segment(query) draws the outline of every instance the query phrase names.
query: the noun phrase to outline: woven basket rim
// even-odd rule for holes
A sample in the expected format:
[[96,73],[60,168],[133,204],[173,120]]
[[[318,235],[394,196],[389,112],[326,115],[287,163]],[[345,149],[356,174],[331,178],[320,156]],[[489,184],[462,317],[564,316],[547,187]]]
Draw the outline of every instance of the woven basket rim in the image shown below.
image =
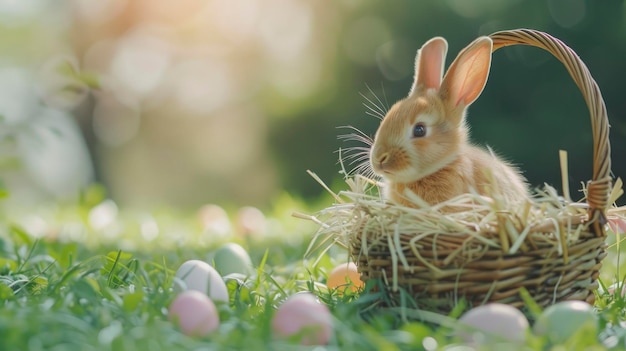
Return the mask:
[[496,32],[488,36],[493,40],[493,52],[505,46],[518,45],[528,45],[537,47],[549,52],[562,63],[581,92],[590,114],[593,142],[593,169],[592,178],[587,185],[586,201],[589,205],[589,222],[594,233],[599,236],[606,235],[604,228],[607,222],[606,211],[610,205],[609,201],[612,185],[608,113],[600,89],[587,67],[577,54],[563,42],[547,33],[541,31],[529,29],[516,29]]

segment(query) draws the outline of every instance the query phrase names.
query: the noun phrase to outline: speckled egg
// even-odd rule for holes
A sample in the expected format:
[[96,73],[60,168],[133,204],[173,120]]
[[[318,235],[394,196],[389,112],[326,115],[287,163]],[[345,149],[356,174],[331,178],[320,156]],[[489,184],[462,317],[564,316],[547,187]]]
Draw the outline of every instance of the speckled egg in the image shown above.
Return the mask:
[[298,293],[290,297],[278,308],[273,317],[272,322],[272,329],[275,336],[284,339],[293,337],[297,337],[302,345],[324,345],[328,343],[333,333],[333,329],[332,316],[327,306],[321,303],[313,294],[307,293]]
[[223,302],[228,303],[229,297],[225,283],[219,273],[210,265],[204,261],[196,260],[190,260],[183,263],[177,271],[175,275],[184,284],[174,284],[175,291],[192,290],[197,290],[209,296],[214,302]]
[[456,334],[467,342],[474,343],[482,343],[500,341],[523,343],[526,339],[526,334],[529,327],[529,322],[522,312],[515,308],[506,304],[494,303],[488,304],[476,307],[463,314],[459,320],[460,324]]
[[212,300],[202,292],[194,290],[188,290],[178,294],[169,307],[169,319],[178,326],[183,333],[187,335],[202,337],[218,329],[220,321],[216,307]]

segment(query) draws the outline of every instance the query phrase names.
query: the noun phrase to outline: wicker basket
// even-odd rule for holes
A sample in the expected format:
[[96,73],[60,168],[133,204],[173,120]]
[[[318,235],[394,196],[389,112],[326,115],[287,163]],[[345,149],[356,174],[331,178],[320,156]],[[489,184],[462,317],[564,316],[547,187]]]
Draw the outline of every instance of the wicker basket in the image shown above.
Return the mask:
[[[524,232],[525,238],[524,248],[511,254],[502,248],[479,244],[471,249],[465,246],[471,235],[457,232],[442,232],[435,235],[422,235],[416,232],[402,233],[392,230],[393,223],[383,224],[368,208],[354,209],[353,218],[359,218],[347,241],[351,257],[357,264],[362,280],[380,279],[382,289],[388,293],[387,305],[401,305],[407,302],[401,295],[407,294],[417,303],[417,307],[447,313],[463,298],[471,307],[493,301],[521,307],[525,304],[519,293],[522,288],[526,289],[539,306],[545,306],[564,300],[581,300],[593,303],[602,260],[606,255],[605,233],[606,215],[612,183],[610,175],[610,152],[607,113],[600,91],[585,65],[573,51],[559,40],[545,33],[526,29],[497,32],[491,35],[494,51],[505,46],[520,44],[536,46],[550,52],[563,63],[582,93],[590,112],[594,145],[593,178],[587,185],[585,211],[570,222],[577,222],[576,233],[567,233],[574,227],[553,221],[547,221],[545,225],[535,225],[531,228],[517,228],[518,232]],[[496,226],[490,235],[496,240],[510,227]],[[555,240],[560,243],[559,250],[555,249]],[[419,246],[414,241],[419,237]]]

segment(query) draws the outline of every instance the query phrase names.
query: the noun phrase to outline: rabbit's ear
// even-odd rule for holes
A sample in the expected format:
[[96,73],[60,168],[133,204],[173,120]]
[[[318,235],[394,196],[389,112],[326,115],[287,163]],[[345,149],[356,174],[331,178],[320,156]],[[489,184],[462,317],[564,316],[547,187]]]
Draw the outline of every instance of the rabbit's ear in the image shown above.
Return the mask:
[[435,37],[426,42],[417,53],[415,64],[415,71],[414,82],[409,94],[409,96],[416,94],[420,94],[429,89],[439,89],[441,84],[448,45],[445,39],[441,37]]
[[491,38],[483,36],[477,39],[461,51],[450,67],[445,76],[441,85],[440,94],[445,102],[452,105],[453,109],[457,107],[462,103],[464,107],[469,105],[475,101],[481,93],[484,88],[489,74],[491,62],[493,44]]

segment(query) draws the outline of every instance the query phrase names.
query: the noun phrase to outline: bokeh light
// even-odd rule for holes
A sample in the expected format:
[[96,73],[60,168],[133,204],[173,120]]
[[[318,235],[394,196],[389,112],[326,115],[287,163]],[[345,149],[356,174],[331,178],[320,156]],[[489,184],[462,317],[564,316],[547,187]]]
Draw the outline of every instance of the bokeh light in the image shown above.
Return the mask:
[[[616,157],[623,156],[626,124],[620,114],[622,101],[614,73],[623,71],[626,53],[623,45],[624,7],[615,8],[582,1],[551,0],[541,4],[522,0],[503,2],[498,0],[370,3],[351,0],[334,1],[246,0],[64,0],[37,0],[0,2],[0,114],[3,125],[0,154],[4,158],[3,181],[26,198],[75,198],[80,189],[93,180],[104,184],[113,200],[124,206],[149,206],[168,205],[197,208],[206,203],[266,207],[283,192],[314,197],[323,192],[306,176],[305,169],[312,169],[329,182],[339,177],[335,151],[342,146],[336,126],[353,125],[372,136],[378,122],[367,116],[360,93],[388,104],[406,95],[411,82],[416,49],[431,36],[444,35],[450,42],[449,60],[474,37],[503,29],[530,27],[550,32],[570,44],[588,64],[603,90],[612,119]],[[567,103],[580,96],[551,57],[526,48],[515,48],[494,56],[494,67],[486,91],[470,112],[473,137],[479,143],[487,143],[522,166],[533,185],[558,181],[557,150],[563,148],[583,159],[570,170],[573,184],[588,179],[591,149],[583,103]],[[553,152],[538,152],[537,147],[507,136],[506,128],[522,136],[539,132]],[[561,114],[581,121],[576,127],[564,126]],[[626,171],[618,162],[614,168],[618,176]]]

